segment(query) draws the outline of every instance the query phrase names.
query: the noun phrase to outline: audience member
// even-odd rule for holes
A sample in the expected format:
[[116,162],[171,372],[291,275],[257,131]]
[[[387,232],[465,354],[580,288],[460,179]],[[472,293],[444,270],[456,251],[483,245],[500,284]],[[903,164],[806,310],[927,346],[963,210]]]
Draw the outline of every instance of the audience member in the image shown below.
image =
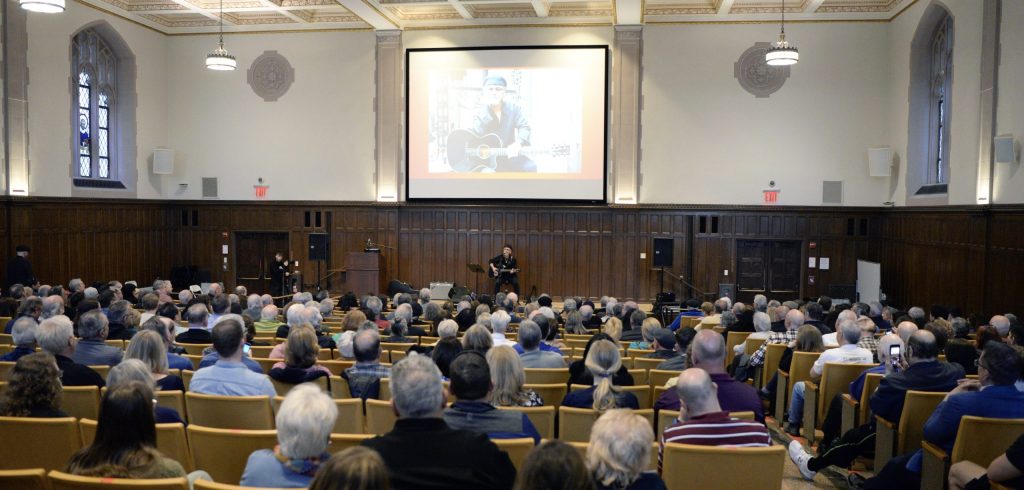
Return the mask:
[[586,456],[586,463],[594,479],[597,490],[665,490],[666,486],[657,473],[647,470],[654,436],[650,424],[641,416],[626,410],[609,410],[600,416],[593,424]]
[[[516,411],[500,410],[490,403],[492,387],[492,377],[487,361],[481,353],[474,351],[464,351],[450,364],[451,382],[451,391],[457,400],[443,411],[443,417],[448,426],[454,429],[461,429],[475,431],[487,434],[492,439],[532,437],[536,445],[540,440],[540,435],[526,414]],[[514,352],[506,346],[502,346],[514,356]]]
[[348,382],[350,393],[353,398],[379,398],[380,378],[390,377],[390,368],[381,364],[379,360],[381,353],[379,332],[372,330],[364,330],[357,333],[353,343],[353,353],[356,361],[355,365],[344,370],[341,376]]
[[0,408],[0,416],[13,417],[54,418],[69,416],[61,409],[62,387],[60,380],[60,373],[54,357],[48,351],[29,354],[18,359],[7,378],[8,384],[4,391]]
[[35,320],[30,317],[22,317],[15,320],[11,332],[14,348],[9,352],[0,357],[0,362],[14,362],[25,356],[35,352],[36,336],[38,325]]
[[180,355],[185,350],[174,345],[174,325],[169,319],[159,318],[152,318],[141,326],[145,330],[150,330],[156,332],[160,337],[165,347],[167,353],[168,365],[169,369],[193,370],[194,366],[190,360]]
[[95,371],[85,365],[76,363],[72,358],[75,352],[77,341],[74,337],[72,323],[66,316],[59,315],[43,321],[37,328],[36,338],[40,348],[54,356],[61,374],[60,381],[63,386],[93,386],[103,387],[105,383],[102,377]]
[[[583,359],[572,362],[569,367],[570,384],[592,385],[596,382],[594,376],[588,368],[586,361],[589,357],[591,348],[597,342],[604,340],[612,343],[611,339],[606,333],[598,333],[591,337],[585,347],[583,355]],[[625,366],[621,366],[614,374],[612,378],[612,383],[617,386],[630,386],[634,385],[634,379]]]
[[[144,362],[138,359],[125,359],[123,362],[112,368],[108,374],[106,388],[110,390],[117,386],[133,382],[138,382],[143,384],[153,391],[156,387],[153,376]],[[180,414],[175,409],[153,404],[155,423],[185,423]]]
[[565,368],[565,363],[564,358],[557,353],[541,349],[542,335],[539,326],[534,322],[530,320],[524,320],[520,323],[519,330],[519,346],[522,350],[520,355],[523,367],[528,368]]
[[964,460],[952,465],[949,474],[949,486],[951,490],[981,490],[991,488],[990,482],[997,482],[1006,488],[1024,488],[1024,434],[1013,442],[1006,452],[999,456],[986,468],[968,460]]
[[[694,338],[697,333],[696,329],[692,327],[678,328],[674,333],[673,338],[674,342],[673,355],[657,365],[655,369],[664,370],[681,371],[687,367],[688,357],[688,349]],[[672,333],[669,329],[659,329],[655,331]],[[667,337],[663,342],[667,342]],[[664,334],[658,333],[659,336]]]
[[542,406],[545,401],[533,390],[524,388],[525,380],[525,371],[519,356],[510,346],[496,346],[487,352],[486,359],[490,367],[492,390],[489,402],[496,406],[518,406],[527,407]]
[[212,337],[208,325],[210,325],[209,318],[210,318],[209,311],[205,304],[198,303],[191,306],[187,309],[187,314],[188,330],[178,335],[175,339],[177,343],[200,344],[207,344],[212,342]]
[[276,395],[276,391],[267,376],[253,372],[243,363],[243,347],[245,340],[242,322],[233,318],[225,318],[214,327],[212,334],[213,346],[219,358],[212,366],[200,368],[194,375],[190,383],[189,391],[205,394],[232,396],[257,396],[261,395],[272,397]]
[[515,490],[593,490],[596,485],[578,450],[566,443],[558,440],[550,440],[535,447],[527,456],[519,470],[516,480]]
[[639,402],[633,393],[621,391],[613,383],[612,377],[622,368],[619,350],[613,343],[607,340],[599,340],[591,344],[585,359],[585,366],[592,376],[593,380],[593,385],[585,389],[573,391],[567,394],[560,405],[578,408],[592,408],[598,412],[602,412],[615,408],[626,408],[639,409]]
[[[763,364],[766,350],[769,344],[789,344],[796,340],[798,330],[804,323],[804,315],[798,310],[790,310],[786,315],[785,321],[786,331],[781,333],[773,332],[751,357],[748,364],[751,368],[759,366]],[[726,316],[723,313],[723,322]]]
[[78,331],[80,338],[72,359],[77,363],[87,365],[102,365],[113,366],[120,362],[123,356],[123,352],[120,348],[105,344],[108,331],[108,321],[101,311],[93,310],[79,317],[78,322]]
[[279,311],[276,305],[271,304],[261,307],[258,321],[254,322],[254,326],[257,332],[264,333],[276,332],[282,324],[277,319]]
[[143,330],[132,338],[125,352],[125,359],[138,359],[146,365],[154,380],[157,389],[163,391],[186,391],[183,382],[179,376],[169,373],[167,353],[162,340],[156,332],[149,330]]
[[317,342],[316,334],[311,327],[303,325],[291,329],[286,343],[285,354],[285,361],[275,363],[268,374],[272,378],[283,383],[298,384],[313,381],[318,378],[331,376],[330,370],[317,363],[320,347]]
[[483,325],[477,324],[469,328],[465,333],[462,340],[464,350],[475,350],[483,354],[493,346],[493,339],[489,331]]
[[321,465],[321,469],[317,472],[310,485],[310,490],[391,490],[386,466],[377,451],[364,447],[358,446],[348,448],[334,454],[331,458]]
[[431,357],[439,369],[442,374],[443,380],[450,380],[450,364],[463,350],[462,345],[455,337],[441,338],[431,351]]

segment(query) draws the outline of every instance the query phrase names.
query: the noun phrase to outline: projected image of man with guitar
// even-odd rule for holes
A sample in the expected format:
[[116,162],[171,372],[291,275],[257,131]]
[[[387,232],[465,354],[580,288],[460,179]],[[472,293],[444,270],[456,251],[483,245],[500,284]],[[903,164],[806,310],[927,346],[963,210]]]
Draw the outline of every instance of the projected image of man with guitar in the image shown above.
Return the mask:
[[501,254],[493,258],[489,262],[489,269],[488,273],[490,277],[495,278],[494,292],[495,296],[500,290],[503,284],[510,284],[514,292],[518,295],[520,291],[518,276],[519,269],[515,258],[512,254],[512,249],[511,245],[507,244],[503,247]]

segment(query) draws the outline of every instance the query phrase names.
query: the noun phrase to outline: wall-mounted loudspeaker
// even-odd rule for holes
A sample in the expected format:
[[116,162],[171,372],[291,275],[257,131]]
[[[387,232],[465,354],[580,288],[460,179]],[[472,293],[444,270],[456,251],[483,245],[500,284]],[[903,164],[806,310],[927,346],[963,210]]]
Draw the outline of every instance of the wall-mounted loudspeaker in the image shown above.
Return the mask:
[[308,260],[313,261],[324,261],[328,260],[328,249],[329,245],[328,240],[328,235],[325,233],[311,233],[308,235],[309,251]]
[[891,148],[885,147],[883,148],[870,148],[868,151],[869,176],[874,177],[889,177],[891,174],[891,170],[893,159],[893,153]]
[[993,138],[993,142],[995,157],[995,162],[1002,164],[1018,162],[1018,154],[1016,146],[1016,143],[1012,134],[1005,135],[1000,135]]
[[152,164],[152,173],[160,175],[169,175],[173,173],[174,169],[174,150],[161,148],[153,149]]

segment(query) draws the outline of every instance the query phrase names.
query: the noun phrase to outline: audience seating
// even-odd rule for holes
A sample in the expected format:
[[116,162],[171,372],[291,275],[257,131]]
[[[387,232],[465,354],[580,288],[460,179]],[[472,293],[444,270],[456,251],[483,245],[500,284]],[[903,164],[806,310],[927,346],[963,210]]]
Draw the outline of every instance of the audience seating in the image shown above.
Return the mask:
[[210,395],[189,392],[185,395],[189,422],[205,427],[229,429],[264,430],[274,428],[274,419],[270,399],[264,396],[228,396]]
[[12,371],[16,363],[14,362],[0,362],[0,380],[4,380],[4,381],[8,380],[10,372]]
[[794,352],[792,361],[789,373],[779,370],[778,373],[779,376],[776,390],[775,419],[781,421],[785,420],[786,414],[786,408],[788,407],[792,389],[795,384],[800,381],[808,381],[810,378],[810,369],[821,353],[811,352]]
[[762,375],[756,378],[761,380],[759,388],[768,384],[772,376],[776,375],[782,357],[788,346],[787,344],[768,344],[766,348],[763,367],[762,365]]
[[351,360],[342,360],[324,361],[320,360],[317,364],[325,367],[335,376],[340,376],[344,370],[355,365],[355,361]]
[[649,384],[651,386],[652,390],[661,386],[665,386],[669,379],[677,377],[680,375],[681,371],[665,370],[651,369],[648,374]]
[[[652,448],[650,452],[650,457],[646,471],[657,471],[658,467],[658,459],[659,445],[657,441],[652,443]],[[586,454],[589,448],[589,441],[585,442],[577,442],[567,441],[567,444],[577,449],[582,457],[586,460]]]
[[380,379],[378,396],[377,400],[387,401],[391,401],[390,379],[386,377]]
[[848,392],[842,395],[843,400],[842,411],[842,426],[841,433],[845,433],[850,430],[868,421],[870,410],[869,401],[870,397],[878,387],[884,375],[880,373],[870,373],[866,375],[862,392],[856,401]]
[[633,359],[633,364],[635,368],[640,369],[645,369],[649,370],[653,369],[657,369],[659,365],[665,361],[665,359],[646,358],[638,357]]
[[158,405],[176,410],[181,418],[187,422],[187,413],[185,405],[185,397],[184,392],[175,390],[176,391],[161,391],[163,390],[155,392]]
[[642,358],[646,356],[655,352],[654,349],[627,349],[627,355],[632,358]]
[[14,349],[14,346],[7,344],[0,344],[0,356],[5,355],[10,352]]
[[273,449],[277,443],[277,434],[275,430],[234,430],[213,428],[190,424],[187,429],[189,445],[191,449],[195,466],[208,472],[215,481],[228,482],[239,482],[250,454],[259,449]]
[[191,362],[193,366],[194,370],[198,370],[202,360],[203,356],[199,355],[184,354],[183,356]]
[[250,350],[249,355],[255,358],[267,358],[270,354],[274,347],[275,346],[250,346]]
[[[13,334],[0,333],[0,344],[14,345]],[[4,317],[0,317],[0,325],[5,326],[10,319]]]
[[647,385],[649,378],[649,369],[628,369],[629,374],[633,377],[634,381],[634,385]]
[[273,365],[279,362],[284,362],[283,359],[255,358],[251,359],[259,363],[263,373],[269,373],[273,367]]
[[113,346],[123,351],[126,347],[126,341],[119,339],[108,339],[104,341],[106,345]]
[[513,464],[517,470],[521,468],[523,463],[530,451],[534,448],[535,444],[533,438],[501,439],[492,438],[491,441],[497,445],[500,449],[508,454]]
[[515,411],[526,414],[537,430],[542,439],[553,439],[555,436],[555,421],[556,407],[551,405],[536,407],[497,407],[502,410]]
[[568,384],[569,376],[568,368],[524,368],[526,384],[552,384],[557,383]]
[[50,490],[51,487],[46,475],[46,470],[39,468],[34,469],[14,470],[0,470],[0,489],[5,490]]
[[565,383],[555,383],[551,384],[525,384],[522,388],[532,390],[538,394],[542,399],[545,406],[559,407],[561,403],[568,391],[568,389]]
[[[332,433],[361,434],[364,429],[363,404],[361,399],[349,399],[335,399],[334,401],[338,409],[338,415]],[[273,401],[274,414],[276,415],[285,396],[276,396]]]
[[[156,425],[157,449],[166,456],[180,463],[187,473],[195,470],[191,454],[188,444],[184,425],[180,423],[165,423]],[[79,423],[82,446],[84,447],[92,444],[97,430],[98,421],[90,419],[80,419]]]
[[388,351],[397,351],[406,352],[413,346],[418,345],[415,343],[405,343],[385,342],[381,342],[380,345],[381,350]]
[[[692,445],[669,443],[663,449],[662,477],[667,488],[675,490],[719,488],[733,488],[754,489],[781,488],[787,449],[781,445],[766,447],[727,447]],[[726,471],[712,471],[719,468]]]
[[213,344],[198,344],[180,343],[179,346],[185,349],[186,354],[196,356],[202,356],[204,350]]
[[3,436],[5,443],[0,445],[0,469],[17,469],[42,468],[46,470],[63,469],[72,455],[81,448],[81,440],[77,421],[73,418],[46,418],[0,417],[0,432]]
[[[645,384],[641,385],[627,386],[615,386],[623,392],[632,392],[637,398],[639,403],[640,409],[645,409],[652,408],[651,395],[651,390],[649,386]],[[591,386],[577,384],[571,384],[568,391],[584,390]]]
[[396,418],[390,402],[381,400],[367,399],[365,402],[365,425],[366,423],[365,433],[372,434],[381,435],[389,431],[393,428]]
[[985,468],[995,459],[1004,453],[1024,431],[1024,419],[1002,419],[965,416],[961,419],[952,453],[948,454],[942,449],[926,441],[921,442],[923,452],[921,489],[948,489],[948,472],[951,465],[961,461],[968,460]]
[[112,366],[104,365],[90,365],[89,368],[96,372],[106,381],[109,372]]
[[351,398],[351,393],[347,381],[339,375],[333,375],[329,377],[330,394],[334,399],[346,399]]
[[186,370],[182,370],[181,373],[181,377],[186,391],[188,391],[190,384],[192,378],[196,371]]
[[100,389],[95,386],[69,386],[63,388],[63,392],[61,408],[65,412],[70,416],[78,418],[98,419],[100,402]]
[[734,347],[744,343],[746,339],[752,332],[740,332],[733,331],[727,332],[726,343],[726,352],[725,365],[729,366],[735,356]]
[[389,353],[389,359],[392,364],[397,362],[405,358],[407,354],[407,351],[391,350]]
[[124,479],[101,477],[88,477],[73,475],[56,471],[51,471],[48,476],[52,490],[79,490],[102,489],[135,489],[158,490],[189,490],[188,481],[185,477],[160,479]]
[[[278,395],[282,396],[286,396],[288,392],[297,384],[286,383],[275,379],[271,377],[270,379]],[[308,382],[318,386],[323,392],[329,392],[328,381],[328,376],[324,376]]]
[[193,490],[287,490],[282,488],[277,488],[263,487],[259,488],[249,487],[243,487],[236,485],[219,483],[202,480],[198,480],[194,483]]
[[330,443],[327,449],[332,454],[351,447],[359,446],[365,440],[376,436],[372,434],[348,433],[332,433],[330,437]]
[[[602,414],[592,409],[584,409],[561,406],[558,410],[558,439],[565,441],[569,441],[582,442],[589,441],[591,429],[594,421]],[[642,410],[633,410],[633,412],[644,417],[651,425],[653,434],[654,422],[654,413],[652,409],[644,409]]]
[[826,362],[823,368],[822,376],[818,384],[809,380],[805,382],[805,401],[803,409],[802,431],[809,444],[815,440],[815,430],[821,428],[827,410],[832,400],[836,395],[848,392],[849,386],[861,373],[878,364],[862,364],[836,363]]
[[874,467],[877,472],[894,456],[915,450],[920,447],[923,439],[923,428],[928,419],[947,394],[946,392],[928,392],[909,390],[906,395],[898,426],[892,422],[876,415],[876,434]]

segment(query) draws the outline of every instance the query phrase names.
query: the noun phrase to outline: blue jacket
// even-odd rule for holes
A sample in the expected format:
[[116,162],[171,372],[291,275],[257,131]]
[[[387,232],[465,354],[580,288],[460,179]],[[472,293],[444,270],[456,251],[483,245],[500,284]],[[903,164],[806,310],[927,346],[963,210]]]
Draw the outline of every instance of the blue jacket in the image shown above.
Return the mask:
[[903,371],[884,377],[881,381],[878,388],[870,398],[869,403],[872,413],[880,416],[891,422],[895,423],[899,421],[903,407],[906,392],[909,390],[939,392],[949,391],[956,387],[958,380],[964,377],[963,368],[957,364],[934,361],[926,361],[913,364]]

